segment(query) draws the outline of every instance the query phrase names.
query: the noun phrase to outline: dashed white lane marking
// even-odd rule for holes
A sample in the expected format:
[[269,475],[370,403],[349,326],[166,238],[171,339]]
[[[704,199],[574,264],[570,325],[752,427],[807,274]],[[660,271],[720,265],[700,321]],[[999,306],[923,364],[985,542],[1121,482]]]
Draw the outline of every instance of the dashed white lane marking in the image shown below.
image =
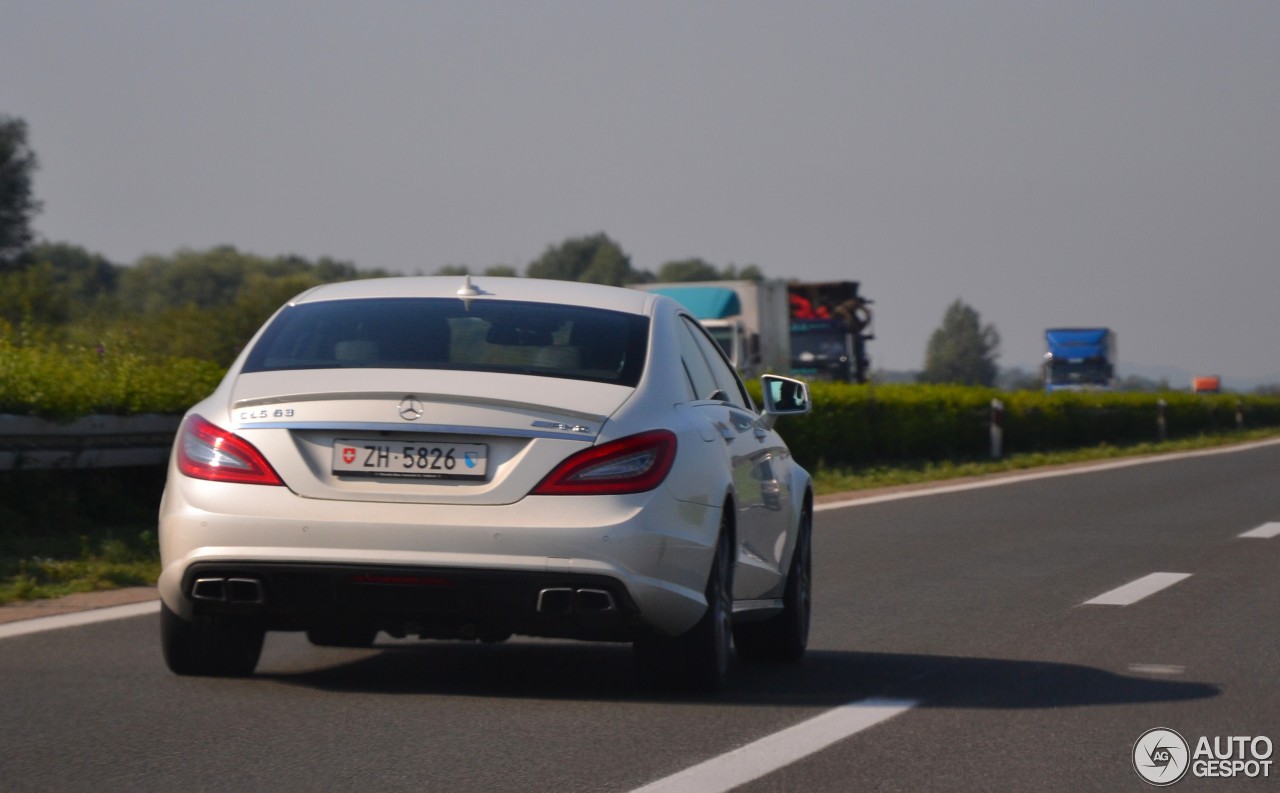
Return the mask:
[[1242,538],[1252,538],[1269,539],[1280,535],[1280,522],[1271,522],[1262,525],[1256,528],[1245,532],[1238,536]]
[[1150,574],[1130,583],[1086,601],[1083,605],[1109,605],[1128,606],[1191,576],[1189,573],[1162,573]]
[[1179,665],[1136,663],[1128,666],[1130,671],[1141,674],[1160,675],[1179,675],[1184,674],[1186,670],[1185,666]]
[[843,705],[796,725],[637,789],[631,793],[723,793],[788,765],[846,738],[909,710],[919,702],[908,700],[868,699]]
[[18,636],[52,630],[157,613],[159,609],[159,600],[142,602],[20,621],[0,625],[0,639],[10,638]]

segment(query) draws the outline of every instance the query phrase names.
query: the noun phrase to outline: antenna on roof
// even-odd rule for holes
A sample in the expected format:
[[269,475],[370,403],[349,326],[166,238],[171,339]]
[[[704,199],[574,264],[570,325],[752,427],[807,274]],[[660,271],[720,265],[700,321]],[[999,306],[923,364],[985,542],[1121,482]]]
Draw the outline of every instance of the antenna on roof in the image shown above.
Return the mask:
[[456,294],[464,297],[477,296],[483,294],[483,291],[472,285],[470,275],[464,275],[464,285],[458,290]]

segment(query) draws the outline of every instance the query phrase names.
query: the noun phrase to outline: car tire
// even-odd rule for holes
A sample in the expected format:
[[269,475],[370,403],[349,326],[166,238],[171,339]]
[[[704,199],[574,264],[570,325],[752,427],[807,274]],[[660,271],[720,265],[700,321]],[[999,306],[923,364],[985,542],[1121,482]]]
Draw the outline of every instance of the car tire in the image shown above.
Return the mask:
[[181,675],[238,677],[251,675],[259,660],[266,631],[249,620],[224,617],[196,617],[192,622],[184,619],[161,602],[161,640],[163,653],[167,666],[173,673]]
[[744,659],[794,663],[803,659],[807,646],[811,617],[812,547],[812,516],[807,508],[801,516],[797,534],[797,540],[784,589],[783,608],[781,613],[765,621],[741,624],[734,627],[734,640],[738,655]]
[[368,648],[372,646],[376,638],[378,632],[376,628],[340,626],[327,626],[319,628],[313,628],[306,631],[307,638],[312,645],[324,647],[357,648]]
[[704,615],[692,629],[674,638],[650,637],[634,642],[634,656],[642,683],[663,687],[710,692],[719,689],[727,678],[732,656],[732,562],[733,544],[727,527],[723,527],[716,548],[705,591],[708,607]]

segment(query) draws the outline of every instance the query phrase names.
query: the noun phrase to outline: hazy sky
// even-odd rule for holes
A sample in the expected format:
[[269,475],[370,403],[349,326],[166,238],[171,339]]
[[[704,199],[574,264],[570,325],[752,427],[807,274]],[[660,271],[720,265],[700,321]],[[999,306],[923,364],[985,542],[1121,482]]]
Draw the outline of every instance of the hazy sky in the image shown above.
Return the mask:
[[34,224],[44,239],[77,243],[126,264],[142,255],[226,244],[260,255],[329,256],[394,271],[429,273],[446,264],[523,266],[565,238],[605,231],[644,269],[696,255],[716,264],[757,264],[771,277],[859,280],[877,307],[874,367],[919,368],[929,334],[956,297],[975,307],[1003,336],[1001,364],[1032,366],[1040,359],[1046,325],[1107,325],[1117,330],[1122,367],[1165,365],[1233,380],[1280,379],[1280,2],[1126,2],[565,2],[56,2],[0,0],[0,112],[24,118],[40,164],[34,188],[46,207]]

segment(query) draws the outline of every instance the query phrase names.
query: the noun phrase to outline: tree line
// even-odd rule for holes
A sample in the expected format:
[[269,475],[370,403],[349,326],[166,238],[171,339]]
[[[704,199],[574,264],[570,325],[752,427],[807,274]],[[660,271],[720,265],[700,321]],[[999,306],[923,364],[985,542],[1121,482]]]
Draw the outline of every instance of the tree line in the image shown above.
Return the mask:
[[[27,126],[21,119],[0,115],[0,333],[14,339],[95,347],[105,354],[115,349],[161,356],[200,358],[228,366],[259,326],[285,301],[304,290],[323,283],[389,275],[383,270],[359,270],[354,263],[324,257],[314,261],[294,254],[266,258],[221,245],[204,251],[181,250],[169,256],[147,256],[126,267],[72,243],[37,241],[30,223],[41,207],[32,190],[32,177],[39,163],[27,140]],[[655,273],[637,267],[617,242],[603,232],[553,243],[523,269],[525,277],[599,283],[620,286],[638,283],[763,279],[759,266],[717,266],[699,257],[667,261]],[[996,383],[999,334],[970,307],[956,300],[929,341],[921,381],[992,385]],[[520,276],[511,265],[494,265],[474,272],[469,265],[450,264],[437,269],[436,275]]]
[[[741,268],[732,264],[720,267],[697,257],[669,261],[660,266],[656,273],[634,267],[628,254],[604,232],[570,239],[548,247],[542,254],[527,265],[523,275],[532,278],[586,282],[617,286],[640,283],[730,280],[760,280],[765,276],[757,265],[747,265]],[[508,265],[495,265],[476,272],[467,265],[447,265],[435,271],[435,275],[454,275],[481,274],[491,276],[519,276],[519,271]]]
[[[117,347],[154,355],[205,358],[227,366],[254,332],[282,303],[311,287],[330,282],[388,276],[384,270],[359,270],[353,263],[326,258],[314,260],[295,255],[264,257],[221,245],[204,251],[181,250],[170,256],[149,255],[126,267],[74,244],[41,242],[28,246],[0,267],[0,331],[12,336],[34,336],[44,341],[110,348]],[[528,277],[599,282],[618,285],[655,280],[713,280],[759,276],[758,268],[717,268],[700,260],[667,263],[655,274],[631,269],[629,257],[606,234],[571,239],[551,247],[525,269]],[[469,267],[447,266],[436,272],[443,275],[470,273]],[[487,275],[519,275],[512,269],[487,268]]]
[[[281,304],[300,292],[323,283],[389,275],[386,271],[358,269],[354,263],[324,257],[314,260],[295,255],[264,257],[221,245],[204,251],[181,250],[169,256],[147,256],[125,266],[76,244],[37,240],[30,224],[41,208],[31,185],[39,162],[27,139],[27,125],[20,119],[0,114],[0,332],[13,338],[96,347],[105,352],[115,348],[155,355],[202,358],[228,365],[253,333]],[[755,265],[718,267],[700,258],[668,261],[656,273],[637,268],[620,245],[602,232],[551,245],[524,268],[526,277],[593,282],[621,286],[641,282],[763,278]],[[500,264],[478,272],[492,276],[520,276],[516,267]],[[435,275],[471,274],[469,265],[445,265]]]

